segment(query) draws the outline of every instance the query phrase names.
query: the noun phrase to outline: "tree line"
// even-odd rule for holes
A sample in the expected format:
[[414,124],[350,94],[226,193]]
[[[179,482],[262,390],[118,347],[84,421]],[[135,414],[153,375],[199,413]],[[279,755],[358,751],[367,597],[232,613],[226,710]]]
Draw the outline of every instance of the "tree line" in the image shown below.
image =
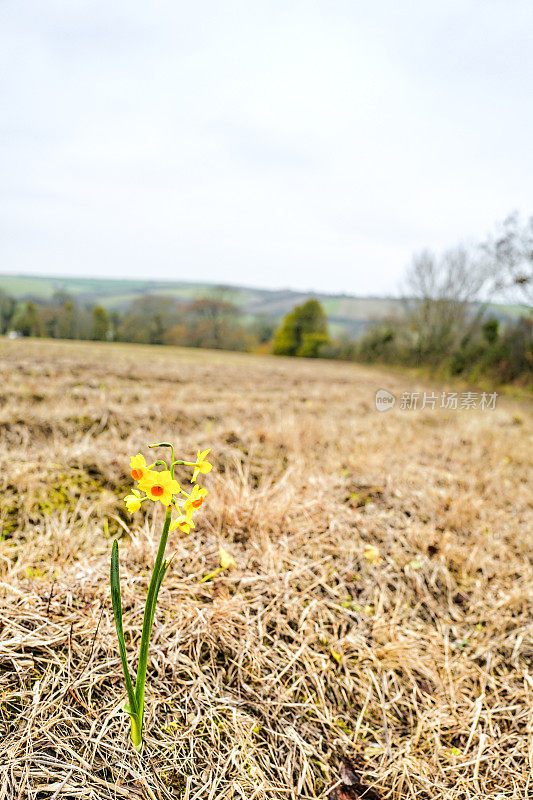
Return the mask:
[[[59,291],[49,300],[19,302],[0,291],[0,333],[14,331],[24,336],[128,342],[272,353],[291,357],[326,358],[426,367],[448,374],[474,379],[486,376],[502,382],[521,380],[531,382],[533,369],[533,218],[524,223],[513,213],[486,242],[470,247],[458,246],[438,256],[428,250],[414,255],[405,275],[401,311],[394,316],[370,325],[359,339],[330,337],[325,310],[317,299],[311,299],[290,311],[279,324],[270,317],[246,317],[222,289],[188,302],[158,295],[148,295],[134,300],[125,312],[109,311],[101,305],[80,305],[68,294]],[[524,314],[513,320],[502,314],[499,319],[490,309],[494,300],[523,305]]]
[[[358,340],[342,339],[334,341],[329,337],[325,312],[315,299],[297,307],[286,316],[274,337],[273,352],[280,355],[335,358],[429,368],[444,375],[459,375],[471,380],[487,377],[498,382],[522,381],[530,384],[533,378],[533,218],[523,223],[516,213],[509,216],[487,241],[470,247],[459,246],[445,252],[439,257],[427,250],[414,255],[404,277],[404,295],[398,315],[370,325]],[[522,307],[522,313],[514,320],[503,314],[498,318],[491,309],[491,301],[504,300]]]
[[163,344],[243,351],[256,349],[272,338],[276,322],[261,317],[245,320],[240,309],[233,303],[224,298],[223,292],[195,299],[188,303],[164,296],[149,295],[135,299],[123,313],[97,305],[78,304],[73,296],[63,292],[56,292],[50,300],[29,300],[20,302],[0,290],[0,333],[5,334],[11,331],[22,336],[105,341],[129,342],[147,344]]
[[[457,246],[438,256],[427,250],[413,256],[404,277],[404,297],[401,314],[372,326],[366,331],[357,346],[357,358],[364,361],[429,367],[445,374],[458,375],[474,380],[487,376],[502,383],[520,380],[530,383],[533,376],[533,217],[524,223],[516,213],[509,216],[487,241],[469,247]],[[522,312],[513,320],[504,314],[497,315],[490,304],[495,301],[513,304]]]

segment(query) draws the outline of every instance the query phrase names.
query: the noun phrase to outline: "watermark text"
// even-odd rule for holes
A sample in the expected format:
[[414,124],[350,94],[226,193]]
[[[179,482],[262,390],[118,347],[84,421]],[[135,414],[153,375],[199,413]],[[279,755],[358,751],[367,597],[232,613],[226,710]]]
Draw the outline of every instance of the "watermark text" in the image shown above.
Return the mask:
[[[431,391],[405,391],[400,394],[398,405],[400,411],[409,411],[429,409],[464,410],[476,410],[485,411],[495,409],[498,395],[497,391],[492,393],[467,391],[462,392],[444,391],[437,392]],[[379,389],[375,395],[375,405],[377,410],[381,412],[388,411],[396,405],[397,399],[394,394],[384,389]]]

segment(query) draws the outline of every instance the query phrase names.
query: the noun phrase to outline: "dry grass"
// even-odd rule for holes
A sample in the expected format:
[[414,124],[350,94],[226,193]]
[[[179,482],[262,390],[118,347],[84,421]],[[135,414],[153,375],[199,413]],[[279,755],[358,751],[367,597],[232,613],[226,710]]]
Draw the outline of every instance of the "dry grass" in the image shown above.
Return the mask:
[[[385,372],[345,365],[129,346],[19,341],[0,343],[1,575],[0,685],[1,689],[0,798],[254,798],[323,798],[337,777],[341,752],[356,760],[362,781],[385,798],[529,798],[533,792],[532,562],[531,413],[523,404],[503,400],[494,411],[374,411],[375,389],[408,390],[409,380]],[[171,536],[169,552],[177,552],[162,589],[154,627],[147,691],[146,746],[140,759],[128,743],[128,720],[119,708],[125,698],[108,590],[108,568],[112,537],[119,533],[126,638],[132,659],[138,650],[142,609],[162,518],[127,516],[120,501],[129,485],[128,458],[153,440],[173,440],[183,454],[212,446],[217,467],[207,478],[209,501],[193,536]],[[201,580],[217,566],[220,542],[235,558],[239,567],[210,583]],[[383,559],[375,566],[363,558],[365,543],[378,546]]]

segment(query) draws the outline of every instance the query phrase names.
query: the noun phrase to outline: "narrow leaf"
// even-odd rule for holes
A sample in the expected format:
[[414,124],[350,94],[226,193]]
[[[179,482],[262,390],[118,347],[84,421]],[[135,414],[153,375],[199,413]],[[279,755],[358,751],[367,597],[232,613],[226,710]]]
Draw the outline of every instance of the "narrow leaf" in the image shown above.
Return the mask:
[[137,715],[137,704],[134,689],[128,667],[126,649],[123,631],[121,597],[119,567],[119,552],[117,540],[114,540],[112,548],[110,574],[111,592],[111,596],[118,641],[120,654],[124,675],[129,703],[129,708],[128,713]]
[[152,608],[151,619],[151,623],[150,627],[152,627],[158,595],[160,588],[167,570],[174,556],[172,556],[169,560],[164,562],[160,570],[157,580]]
[[[171,519],[170,508],[165,515],[165,520],[151,578],[145,608],[143,622],[135,688],[135,694],[140,719],[142,724],[146,675],[148,658],[148,648],[155,610],[155,600],[166,568],[164,560],[164,553],[168,537]],[[163,576],[159,573],[163,570]]]

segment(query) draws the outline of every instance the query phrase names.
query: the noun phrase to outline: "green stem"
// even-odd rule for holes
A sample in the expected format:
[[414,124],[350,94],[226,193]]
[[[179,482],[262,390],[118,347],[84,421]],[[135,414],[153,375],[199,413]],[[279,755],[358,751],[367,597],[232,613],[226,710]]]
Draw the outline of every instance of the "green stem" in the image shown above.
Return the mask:
[[205,575],[201,578],[201,582],[206,582],[211,580],[216,577],[222,572],[224,571],[224,568],[220,566],[212,572],[209,573]]
[[131,732],[131,738],[134,748],[138,754],[141,750],[142,744],[142,720],[140,724],[138,718],[138,717],[130,714]]
[[[172,444],[168,442],[162,442],[158,443],[149,445],[150,448],[161,447],[169,447],[171,450],[171,459],[174,463],[175,455],[174,448]],[[174,476],[174,465],[175,464],[171,463],[171,468],[170,468],[172,479]]]
[[171,444],[171,468],[170,466],[171,477],[174,478],[174,463],[175,455],[174,448]]
[[[135,697],[137,708],[137,719],[139,744],[142,740],[143,721],[144,711],[144,698],[149,644],[158,591],[161,584],[160,575],[162,567],[171,519],[171,512],[169,507],[166,512],[164,524],[151,578],[145,607],[137,672],[135,688]],[[132,723],[132,739],[133,737],[133,721]]]
[[171,465],[172,470],[174,466],[178,465],[195,466],[197,462],[190,462],[182,460],[174,460]]

